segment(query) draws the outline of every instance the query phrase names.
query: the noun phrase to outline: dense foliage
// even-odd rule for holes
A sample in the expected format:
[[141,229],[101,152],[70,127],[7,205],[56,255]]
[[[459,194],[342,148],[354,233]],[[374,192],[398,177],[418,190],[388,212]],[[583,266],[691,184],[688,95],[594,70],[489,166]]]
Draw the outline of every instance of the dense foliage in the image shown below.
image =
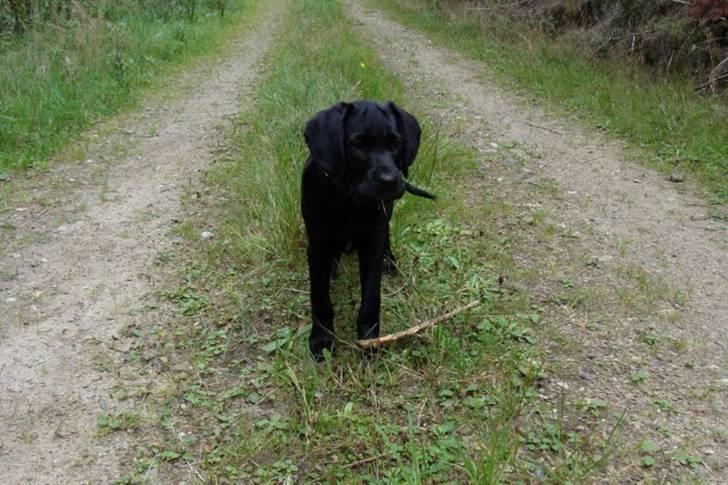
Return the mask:
[[670,75],[676,72],[686,72],[695,76],[697,89],[715,91],[728,85],[728,0],[488,0],[465,1],[459,0],[437,0],[436,4],[443,9],[460,8],[465,4],[481,14],[500,17],[512,21],[528,22],[555,36],[569,35],[589,56],[626,55],[653,68],[659,75]]
[[142,87],[150,83],[163,68],[208,50],[219,43],[220,35],[234,27],[236,15],[242,11],[243,0],[7,0],[0,3],[0,171],[31,166],[41,162],[89,125],[137,99]]
[[179,17],[193,22],[199,14],[215,10],[223,17],[229,0],[70,0],[7,0],[0,4],[0,33],[5,35],[9,33],[22,34],[33,28],[77,22],[88,16],[113,21],[132,15],[140,15],[167,20]]

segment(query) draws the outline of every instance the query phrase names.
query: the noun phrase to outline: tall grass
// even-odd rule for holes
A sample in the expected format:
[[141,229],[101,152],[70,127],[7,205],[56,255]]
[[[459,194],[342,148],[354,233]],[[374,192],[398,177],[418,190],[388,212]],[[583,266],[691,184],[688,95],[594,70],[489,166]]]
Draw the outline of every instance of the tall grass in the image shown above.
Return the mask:
[[239,229],[237,245],[241,259],[269,256],[282,257],[293,254],[302,241],[302,228],[299,210],[301,169],[307,153],[303,142],[302,127],[316,112],[342,100],[351,100],[363,97],[374,99],[401,99],[401,89],[375,60],[373,52],[362,48],[346,24],[337,25],[340,14],[332,2],[304,0],[296,10],[299,14],[286,44],[279,48],[285,55],[276,56],[276,64],[269,78],[259,91],[259,101],[256,111],[239,146],[241,151],[238,163],[221,175],[237,200],[233,225]]
[[682,171],[695,175],[716,202],[728,203],[728,100],[724,97],[704,98],[693,92],[692,81],[686,77],[675,76],[669,79],[655,80],[643,69],[624,59],[600,59],[585,57],[583,49],[575,48],[574,42],[585,41],[577,36],[556,40],[530,27],[493,14],[494,10],[462,10],[453,2],[434,2],[430,0],[376,0],[377,4],[387,8],[407,23],[431,34],[442,43],[485,62],[504,81],[512,84],[537,97],[581,116],[597,127],[602,128],[630,142],[639,157],[665,172]]
[[117,111],[137,99],[142,89],[153,83],[160,72],[191,57],[208,51],[233,30],[249,1],[232,3],[225,17],[220,17],[219,10],[212,5],[200,4],[194,15],[155,9],[137,2],[102,2],[107,8],[96,7],[88,12],[78,4],[61,20],[55,19],[31,24],[23,34],[9,36],[0,46],[0,171],[20,169],[38,164],[94,122]]

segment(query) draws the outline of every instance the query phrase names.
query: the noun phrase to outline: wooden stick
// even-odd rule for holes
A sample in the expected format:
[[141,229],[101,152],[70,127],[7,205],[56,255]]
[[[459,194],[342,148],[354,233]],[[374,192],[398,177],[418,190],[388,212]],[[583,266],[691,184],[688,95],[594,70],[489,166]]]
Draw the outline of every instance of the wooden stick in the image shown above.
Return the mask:
[[352,468],[360,465],[369,463],[381,458],[385,456],[384,455],[381,455],[377,456],[370,457],[363,459],[344,465],[343,468]]
[[562,135],[564,134],[552,128],[525,121],[527,122],[523,122],[527,125],[547,131],[551,132],[558,135]]
[[465,311],[479,306],[480,301],[473,301],[473,302],[430,320],[417,324],[407,329],[391,334],[386,335],[378,338],[356,340],[358,346],[364,349],[369,349],[379,347],[416,334],[423,330],[434,326],[446,320],[450,319],[456,315]]

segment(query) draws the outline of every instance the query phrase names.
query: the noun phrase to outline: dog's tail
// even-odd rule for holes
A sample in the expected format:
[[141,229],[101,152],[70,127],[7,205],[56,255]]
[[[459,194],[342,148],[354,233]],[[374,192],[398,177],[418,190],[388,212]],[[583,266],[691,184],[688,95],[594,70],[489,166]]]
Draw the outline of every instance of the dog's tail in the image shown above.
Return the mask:
[[434,200],[437,199],[435,195],[423,189],[421,189],[413,185],[406,181],[405,180],[405,185],[406,191],[416,196],[417,196]]

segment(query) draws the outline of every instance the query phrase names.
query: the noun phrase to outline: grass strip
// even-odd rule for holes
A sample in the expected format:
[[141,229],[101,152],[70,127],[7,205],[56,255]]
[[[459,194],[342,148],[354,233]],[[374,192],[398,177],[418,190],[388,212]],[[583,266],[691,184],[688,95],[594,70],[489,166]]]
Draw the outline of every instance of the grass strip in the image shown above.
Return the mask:
[[657,80],[636,63],[613,59],[589,58],[566,37],[561,40],[552,38],[525,24],[516,23],[494,15],[490,10],[462,10],[458,6],[423,0],[374,0],[377,5],[388,10],[404,23],[432,35],[435,40],[472,58],[483,61],[494,71],[500,80],[556,107],[575,113],[595,127],[602,129],[629,142],[636,156],[665,173],[688,173],[694,175],[714,203],[725,204],[728,200],[728,108],[725,96],[703,97],[694,93],[692,81],[686,75]]
[[210,7],[199,10],[194,21],[178,15],[168,16],[166,11],[154,15],[153,9],[130,5],[109,6],[105,16],[88,15],[79,4],[72,20],[63,24],[40,27],[0,45],[0,176],[5,176],[12,171],[34,166],[42,166],[50,155],[66,145],[92,124],[133,104],[148,87],[162,84],[165,73],[183,66],[191,59],[210,54],[238,31],[239,24],[251,8],[251,0],[241,0],[229,6],[223,19]]

